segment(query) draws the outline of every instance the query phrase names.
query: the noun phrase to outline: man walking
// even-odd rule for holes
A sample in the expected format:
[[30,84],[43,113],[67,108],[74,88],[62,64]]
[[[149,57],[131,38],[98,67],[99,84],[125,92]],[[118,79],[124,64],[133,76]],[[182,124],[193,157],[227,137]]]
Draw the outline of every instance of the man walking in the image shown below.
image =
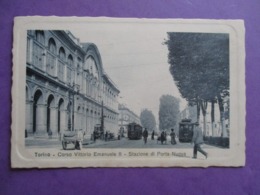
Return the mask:
[[174,129],[171,129],[171,135],[170,133],[171,139],[171,144],[174,145],[176,144],[175,135]]
[[201,144],[203,144],[203,136],[201,128],[199,127],[199,123],[196,123],[193,131],[192,143],[194,143],[193,156],[194,159],[198,158],[197,157],[197,151],[201,152],[207,159],[208,155],[205,151],[201,149]]
[[144,141],[145,145],[147,142],[148,132],[146,128],[145,129],[143,132]]

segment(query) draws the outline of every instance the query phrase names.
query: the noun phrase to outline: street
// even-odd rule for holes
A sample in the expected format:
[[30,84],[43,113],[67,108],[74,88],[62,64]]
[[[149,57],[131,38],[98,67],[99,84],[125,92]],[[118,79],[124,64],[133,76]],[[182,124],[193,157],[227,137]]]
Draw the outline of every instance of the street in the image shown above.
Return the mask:
[[[123,138],[119,140],[115,139],[116,140],[103,141],[105,140],[99,140],[99,139],[95,142],[88,137],[84,139],[83,144],[83,150],[89,148],[119,148],[117,149],[124,148],[184,148],[192,148],[192,145],[189,143],[180,143],[176,138],[177,144],[173,146],[170,142],[170,136],[167,137],[167,142],[162,144],[159,140],[157,143],[157,136],[155,136],[154,140],[151,140],[151,136],[149,136],[147,140],[147,143],[145,145],[143,139],[137,140],[130,140],[126,137]],[[31,139],[26,139],[25,142],[26,147],[31,148],[53,148],[62,149],[62,145],[60,140],[59,139],[37,138],[29,138]],[[217,148],[215,147],[204,144],[203,148]],[[68,149],[74,149],[74,145],[72,144],[68,144]]]

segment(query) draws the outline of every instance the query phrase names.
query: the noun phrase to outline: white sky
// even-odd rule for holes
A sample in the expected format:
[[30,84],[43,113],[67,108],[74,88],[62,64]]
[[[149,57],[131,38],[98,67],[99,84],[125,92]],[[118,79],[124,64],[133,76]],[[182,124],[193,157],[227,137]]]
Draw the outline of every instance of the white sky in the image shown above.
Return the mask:
[[87,25],[71,29],[69,29],[75,37],[79,38],[81,42],[90,42],[95,44],[98,48],[101,55],[104,70],[118,87],[120,91],[119,97],[119,102],[127,105],[127,107],[139,115],[142,109],[146,108],[152,111],[156,118],[158,124],[159,99],[162,95],[167,94],[180,98],[181,102],[181,111],[186,105],[186,101],[182,99],[178,90],[169,71],[168,56],[167,58],[168,52],[167,46],[162,44],[167,37],[167,33],[169,30],[169,24],[159,24],[153,25],[150,23],[145,24],[127,23],[114,24],[108,23],[91,23]]

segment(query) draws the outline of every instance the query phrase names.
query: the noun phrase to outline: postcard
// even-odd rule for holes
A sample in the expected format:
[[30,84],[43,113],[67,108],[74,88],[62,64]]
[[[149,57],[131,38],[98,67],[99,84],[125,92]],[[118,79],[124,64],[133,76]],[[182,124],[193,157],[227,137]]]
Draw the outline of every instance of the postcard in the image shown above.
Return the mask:
[[132,18],[31,16],[14,18],[12,109],[11,168],[106,167],[207,167],[211,166],[236,167],[245,165],[245,45],[245,35],[244,22],[239,20],[169,19],[142,19]]

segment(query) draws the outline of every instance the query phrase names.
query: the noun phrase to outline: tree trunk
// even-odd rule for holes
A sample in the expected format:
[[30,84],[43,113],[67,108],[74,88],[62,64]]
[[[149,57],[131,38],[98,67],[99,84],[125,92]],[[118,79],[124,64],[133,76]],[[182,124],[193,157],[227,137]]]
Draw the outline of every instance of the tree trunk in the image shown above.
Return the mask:
[[224,109],[223,100],[219,94],[218,96],[218,101],[220,113],[221,131],[222,130],[221,136],[224,137],[228,137],[227,134],[225,123],[225,116]]
[[201,106],[203,117],[203,134],[205,137],[206,133],[206,117],[207,105],[207,101],[201,101]]
[[212,100],[211,103],[211,117],[212,131],[212,137],[216,136],[215,135],[215,127],[214,123],[215,121],[214,108],[215,100]]
[[200,101],[197,101],[197,121],[199,124],[200,120],[199,122],[200,118]]

